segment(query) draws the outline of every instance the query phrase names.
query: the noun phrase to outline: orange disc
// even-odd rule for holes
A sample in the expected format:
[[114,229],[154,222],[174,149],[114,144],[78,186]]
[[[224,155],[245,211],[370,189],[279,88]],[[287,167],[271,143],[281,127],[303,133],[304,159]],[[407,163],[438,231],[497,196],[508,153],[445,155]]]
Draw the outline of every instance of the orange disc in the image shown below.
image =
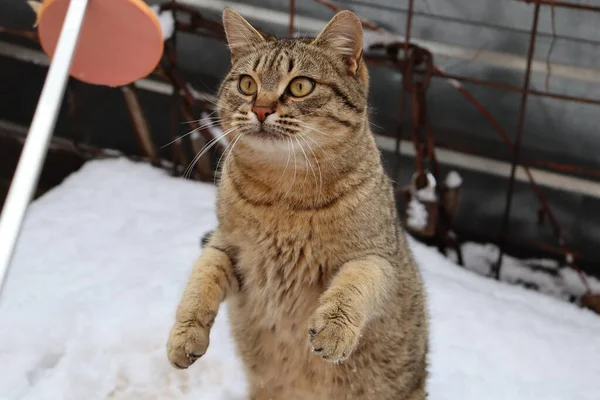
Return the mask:
[[[88,6],[70,72],[71,76],[88,83],[100,85],[115,86],[125,85],[150,74],[154,69],[160,60],[164,46],[161,28],[157,16],[142,0],[90,0]],[[38,32],[43,50],[52,58],[55,50],[62,26],[69,4],[69,0],[45,0],[41,8],[38,17]]]

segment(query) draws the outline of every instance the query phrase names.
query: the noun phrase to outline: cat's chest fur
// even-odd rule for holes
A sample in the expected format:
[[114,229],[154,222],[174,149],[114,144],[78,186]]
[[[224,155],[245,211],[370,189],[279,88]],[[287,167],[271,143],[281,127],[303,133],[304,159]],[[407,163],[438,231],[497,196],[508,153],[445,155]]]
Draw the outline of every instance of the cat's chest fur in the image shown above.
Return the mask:
[[[230,220],[223,218],[220,224],[227,238],[236,249],[236,268],[242,282],[242,288],[240,296],[250,309],[257,310],[276,321],[306,319],[314,310],[318,297],[324,290],[330,278],[341,264],[340,258],[335,256],[336,243],[333,226],[326,224],[319,212],[280,212],[266,209],[236,210],[234,205],[229,215],[237,215]],[[270,318],[261,318],[268,323]]]

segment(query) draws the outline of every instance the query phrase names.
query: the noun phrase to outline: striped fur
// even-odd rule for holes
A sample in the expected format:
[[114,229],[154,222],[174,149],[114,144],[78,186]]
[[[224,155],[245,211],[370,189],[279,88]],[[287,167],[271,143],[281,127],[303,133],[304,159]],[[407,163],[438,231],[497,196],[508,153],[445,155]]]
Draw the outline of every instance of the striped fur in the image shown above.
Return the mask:
[[[367,400],[423,400],[425,396],[428,324],[423,283],[398,221],[391,185],[382,167],[367,116],[368,74],[361,58],[362,32],[358,19],[351,12],[339,12],[316,39],[284,39],[264,38],[233,10],[225,10],[224,22],[232,53],[232,65],[219,93],[219,111],[224,132],[231,132],[231,146],[224,164],[218,192],[217,210],[219,225],[207,238],[204,249],[190,276],[168,343],[168,359],[177,367],[186,368],[207,350],[210,329],[220,303],[227,299],[233,335],[250,383],[250,399],[259,400]],[[294,98],[285,89],[296,76],[314,80],[314,90],[304,98]],[[238,90],[239,78],[249,74],[259,86],[255,94],[248,96]],[[255,104],[275,110],[261,125],[251,110]]]

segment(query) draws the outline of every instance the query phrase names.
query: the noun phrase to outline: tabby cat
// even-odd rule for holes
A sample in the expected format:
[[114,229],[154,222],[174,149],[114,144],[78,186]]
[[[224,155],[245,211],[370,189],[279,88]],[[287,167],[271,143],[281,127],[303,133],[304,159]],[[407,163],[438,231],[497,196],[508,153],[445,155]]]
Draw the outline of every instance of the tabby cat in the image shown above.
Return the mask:
[[218,226],[208,239],[185,289],[168,342],[168,359],[177,368],[186,368],[205,353],[209,344],[209,333],[221,302],[227,300],[232,333],[249,380],[250,400],[336,400],[340,399],[414,400],[426,398],[428,323],[424,290],[419,271],[398,222],[391,184],[384,172],[367,117],[368,72],[362,58],[362,28],[359,20],[351,11],[338,12],[316,39],[279,39],[263,36],[236,12],[226,8],[223,19],[232,59],[231,69],[220,88],[218,110],[224,132],[230,132],[231,146],[222,171],[217,200]]

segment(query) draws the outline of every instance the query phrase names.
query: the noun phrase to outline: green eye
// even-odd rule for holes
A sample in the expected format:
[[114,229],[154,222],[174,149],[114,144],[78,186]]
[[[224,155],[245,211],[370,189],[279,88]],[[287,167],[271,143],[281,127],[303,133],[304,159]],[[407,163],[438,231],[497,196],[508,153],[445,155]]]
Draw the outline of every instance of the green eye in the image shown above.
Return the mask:
[[295,97],[304,97],[311,93],[314,89],[315,83],[312,79],[304,77],[299,77],[292,80],[288,86],[288,90],[291,95]]
[[248,75],[242,75],[238,83],[238,89],[242,94],[250,96],[251,95],[255,94],[257,91],[257,84],[254,79],[250,76]]

